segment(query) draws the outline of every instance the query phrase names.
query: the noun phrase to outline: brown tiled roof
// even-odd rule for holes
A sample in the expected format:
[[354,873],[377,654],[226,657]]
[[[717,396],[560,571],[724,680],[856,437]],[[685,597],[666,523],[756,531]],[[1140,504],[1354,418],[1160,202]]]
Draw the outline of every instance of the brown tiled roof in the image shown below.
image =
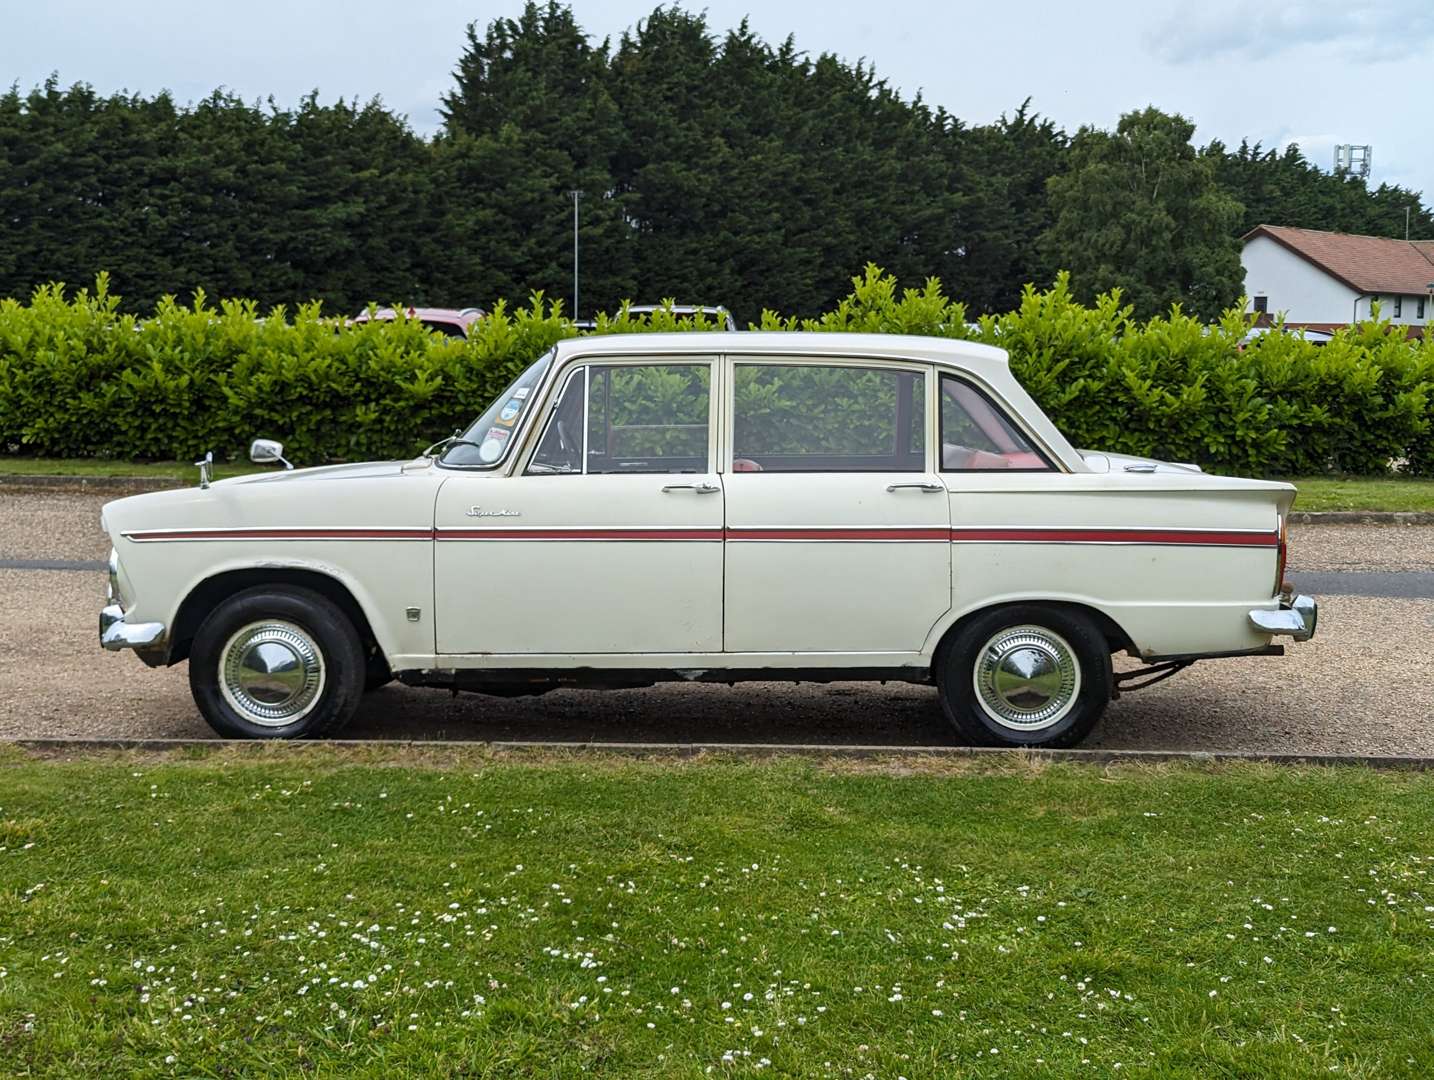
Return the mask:
[[1247,243],[1257,235],[1267,236],[1360,293],[1427,293],[1434,282],[1434,240],[1411,241],[1281,226],[1259,225],[1241,238]]

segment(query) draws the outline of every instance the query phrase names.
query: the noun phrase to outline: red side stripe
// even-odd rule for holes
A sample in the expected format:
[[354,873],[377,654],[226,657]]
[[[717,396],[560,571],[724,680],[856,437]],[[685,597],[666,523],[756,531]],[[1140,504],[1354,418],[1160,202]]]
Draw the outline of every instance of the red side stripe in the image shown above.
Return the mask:
[[347,540],[444,541],[697,541],[918,542],[1153,545],[1279,547],[1279,533],[1231,530],[1048,528],[805,528],[703,528],[478,529],[376,528],[245,528],[206,530],[160,530],[125,534],[135,541],[269,540],[274,541]]
[[244,540],[433,540],[434,530],[430,528],[234,528],[228,529],[164,530],[135,532],[125,534],[135,541]]
[[877,528],[861,529],[839,528],[830,529],[730,528],[726,529],[726,538],[735,541],[926,541],[944,542],[950,540],[950,532],[946,527],[936,528]]
[[722,529],[498,529],[442,529],[436,534],[439,541],[458,540],[518,540],[597,541],[720,541],[724,539]]
[[1059,544],[1142,544],[1157,545],[1278,547],[1278,534],[1273,532],[1222,530],[1045,528],[972,528],[951,530],[952,542],[979,543],[1009,543],[1013,542]]

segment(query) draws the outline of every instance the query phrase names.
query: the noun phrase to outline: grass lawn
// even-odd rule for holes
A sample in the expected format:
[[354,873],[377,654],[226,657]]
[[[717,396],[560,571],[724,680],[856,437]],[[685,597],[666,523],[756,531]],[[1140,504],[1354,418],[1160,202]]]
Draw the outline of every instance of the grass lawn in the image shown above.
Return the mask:
[[1434,776],[1344,768],[977,765],[637,762],[556,754],[528,759],[311,748],[220,752],[191,760],[131,757],[47,762],[0,750],[0,1074],[118,1075],[724,1076],[905,1077],[1080,1075],[1207,1076],[1428,1075],[1434,1067],[1428,1020],[1434,1008]]
[[[0,480],[6,475],[34,475],[88,477],[141,477],[151,479],[171,479],[183,483],[197,482],[198,468],[189,462],[139,462],[86,458],[13,457],[0,455]],[[259,466],[247,462],[225,463],[216,462],[212,470],[215,479],[274,469],[278,466]]]
[[1356,477],[1303,477],[1289,479],[1299,490],[1295,505],[1296,511],[1380,510],[1385,511],[1434,511],[1434,478]]

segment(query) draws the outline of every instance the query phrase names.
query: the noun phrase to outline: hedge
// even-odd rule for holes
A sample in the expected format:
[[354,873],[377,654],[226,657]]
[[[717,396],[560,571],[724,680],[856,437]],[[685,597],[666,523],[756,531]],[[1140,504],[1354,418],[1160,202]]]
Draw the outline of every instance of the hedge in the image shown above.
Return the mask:
[[[354,325],[323,315],[318,304],[260,314],[253,302],[229,299],[214,305],[201,293],[187,306],[166,298],[145,318],[122,315],[102,273],[93,288],[68,297],[60,283],[38,288],[27,302],[0,299],[0,454],[183,460],[212,449],[220,459],[241,458],[255,434],[281,438],[295,459],[306,462],[406,457],[471,420],[534,357],[576,330],[558,305],[536,294],[525,308],[497,305],[468,341],[427,332],[415,319]],[[1140,324],[1115,293],[1084,307],[1073,300],[1064,276],[1045,292],[1028,287],[1017,310],[968,324],[963,305],[946,297],[937,280],[899,292],[894,279],[869,266],[837,308],[816,319],[796,320],[766,311],[760,329],[905,333],[974,339],[1007,348],[1015,375],[1077,446],[1199,463],[1214,470],[1254,474],[1434,472],[1434,344],[1410,340],[1386,322],[1361,323],[1319,347],[1291,334],[1270,333],[1242,346],[1249,318],[1236,310],[1209,326],[1178,311]],[[596,333],[713,329],[713,324],[663,312],[635,317],[625,310],[599,318]]]

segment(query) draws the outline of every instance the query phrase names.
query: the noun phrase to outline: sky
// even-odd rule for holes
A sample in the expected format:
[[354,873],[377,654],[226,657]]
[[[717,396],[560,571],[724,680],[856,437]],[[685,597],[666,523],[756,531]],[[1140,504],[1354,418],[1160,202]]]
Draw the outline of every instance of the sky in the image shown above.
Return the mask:
[[[1123,112],[1150,105],[1191,118],[1200,145],[1215,137],[1236,146],[1243,137],[1276,148],[1295,141],[1316,164],[1329,169],[1335,143],[1372,144],[1372,183],[1395,182],[1434,197],[1434,114],[1426,104],[1434,73],[1434,3],[1429,0],[1274,0],[1260,5],[1221,0],[1095,0],[992,5],[942,0],[689,0],[719,34],[747,16],[754,31],[774,44],[792,35],[801,50],[866,60],[906,97],[917,93],[968,123],[987,123],[1031,97],[1033,109],[1072,132],[1082,125],[1112,128]],[[519,14],[523,0],[246,0],[242,4],[182,0],[0,0],[0,80],[28,89],[57,72],[62,83],[87,82],[103,93],[125,90],[149,95],[168,88],[180,102],[201,98],[220,85],[248,100],[268,98],[288,106],[314,88],[323,100],[379,97],[424,134],[438,129],[438,104],[465,43],[465,27]],[[572,0],[576,19],[594,38],[616,37],[652,11],[653,0]]]

